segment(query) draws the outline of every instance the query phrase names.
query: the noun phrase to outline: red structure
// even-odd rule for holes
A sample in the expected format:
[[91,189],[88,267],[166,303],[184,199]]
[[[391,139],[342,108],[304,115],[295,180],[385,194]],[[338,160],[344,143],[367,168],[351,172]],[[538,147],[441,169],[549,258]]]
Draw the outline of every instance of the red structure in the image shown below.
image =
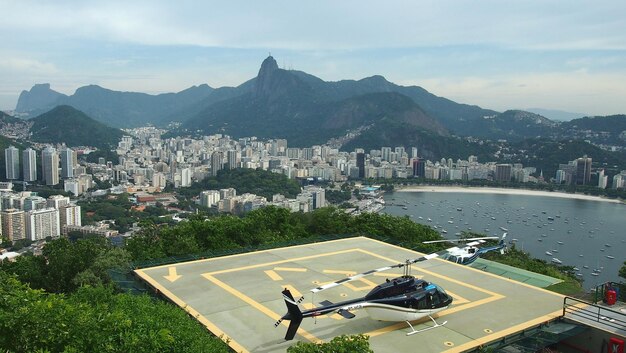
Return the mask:
[[624,341],[620,339],[616,338],[611,338],[608,344],[608,353],[624,353]]

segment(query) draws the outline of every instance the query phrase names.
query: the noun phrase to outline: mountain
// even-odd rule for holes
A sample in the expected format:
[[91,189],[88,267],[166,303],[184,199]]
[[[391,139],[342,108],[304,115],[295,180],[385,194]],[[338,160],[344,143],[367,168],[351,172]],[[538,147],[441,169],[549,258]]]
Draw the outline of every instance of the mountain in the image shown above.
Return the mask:
[[[419,87],[402,87],[389,82],[379,75],[357,81],[326,82],[314,76],[301,72],[280,69],[272,56],[263,61],[257,77],[247,82],[245,91],[239,87],[241,95],[211,104],[183,124],[182,129],[202,133],[223,133],[235,136],[253,136],[275,138],[287,138],[293,146],[302,146],[323,143],[331,138],[341,136],[353,130],[370,129],[369,136],[374,132],[381,133],[390,129],[414,129],[440,136],[450,135],[447,126],[454,126],[452,117],[458,115],[468,120],[482,119],[484,115],[497,113],[474,106],[461,105],[431,94]],[[407,134],[397,134],[408,139]],[[404,141],[395,141],[396,146]],[[432,113],[423,107],[430,107]]]
[[134,127],[149,124],[163,125],[172,120],[179,121],[175,119],[176,113],[196,104],[211,95],[213,89],[205,84],[191,87],[177,93],[167,93],[155,95],[133,92],[123,92],[111,90],[95,85],[91,85],[78,88],[73,95],[67,96],[51,90],[49,83],[35,86],[29,91],[23,91],[18,100],[16,112],[21,113],[27,113],[31,116],[38,115],[58,105],[69,105],[84,112],[95,119],[110,126],[121,127]]
[[505,139],[513,141],[519,141],[527,138],[552,137],[560,133],[559,124],[548,119],[540,115],[525,111],[519,110],[507,110],[507,111],[480,119],[475,121],[465,129],[465,134],[477,137],[481,137],[495,140],[500,139]]
[[14,117],[4,112],[0,111],[0,126],[3,126],[4,124],[8,124],[20,122],[22,121],[21,119]]
[[42,112],[44,112],[54,107],[60,99],[67,98],[67,96],[51,89],[49,83],[43,84],[36,84],[28,91],[22,91],[18,99],[18,102],[15,111],[19,113],[27,113],[33,116],[37,115]]
[[551,120],[556,121],[569,121],[575,119],[581,118],[586,116],[586,114],[580,113],[569,112],[560,110],[547,109],[539,108],[529,108],[524,110],[540,115],[541,115]]
[[51,143],[64,143],[68,146],[93,146],[104,149],[110,148],[116,145],[123,135],[123,131],[109,127],[91,118],[84,113],[70,106],[64,105],[60,105],[45,113],[32,119],[33,123],[31,130],[31,139],[36,142]]
[[622,146],[626,145],[626,115],[613,115],[607,116],[586,117],[572,120],[568,122],[563,122],[561,126],[564,135],[572,138],[576,138],[588,140],[595,144],[614,145],[618,145]]
[[525,165],[534,166],[543,171],[544,177],[547,179],[554,177],[559,164],[564,164],[577,158],[587,155],[593,158],[593,168],[605,168],[608,173],[612,175],[617,174],[626,163],[626,156],[624,153],[610,152],[593,145],[585,141],[570,139],[564,140],[542,139],[528,139],[511,145],[512,150],[517,150],[524,151],[523,156],[510,161],[514,163],[521,163]]

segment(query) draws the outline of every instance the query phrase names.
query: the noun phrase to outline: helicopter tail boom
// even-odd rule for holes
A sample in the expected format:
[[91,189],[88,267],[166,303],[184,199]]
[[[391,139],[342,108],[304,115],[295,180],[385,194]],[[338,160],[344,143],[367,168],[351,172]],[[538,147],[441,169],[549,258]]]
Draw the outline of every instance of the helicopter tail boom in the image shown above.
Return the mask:
[[284,289],[282,293],[288,311],[274,326],[278,326],[282,320],[289,320],[290,322],[287,332],[285,336],[285,340],[291,340],[294,338],[297,331],[303,319],[303,315],[297,303],[288,289]]

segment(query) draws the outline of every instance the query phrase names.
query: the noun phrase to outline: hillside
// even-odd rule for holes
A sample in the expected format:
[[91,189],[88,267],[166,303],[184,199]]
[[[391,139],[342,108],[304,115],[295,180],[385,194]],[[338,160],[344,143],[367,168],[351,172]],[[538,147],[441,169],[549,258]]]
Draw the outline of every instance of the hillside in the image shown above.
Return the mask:
[[559,141],[547,139],[528,139],[510,146],[516,150],[523,150],[525,157],[516,159],[509,161],[515,163],[519,162],[525,165],[535,166],[538,170],[542,170],[545,178],[548,179],[554,176],[559,164],[567,162],[586,155],[593,158],[593,168],[605,168],[607,172],[612,175],[617,173],[626,167],[626,156],[622,153],[606,151],[587,142],[580,140],[563,140]]
[[287,138],[292,146],[307,146],[324,143],[331,138],[344,135],[348,131],[372,125],[385,118],[398,122],[410,127],[417,127],[436,135],[448,135],[447,129],[438,121],[429,115],[417,104],[407,96],[391,91],[368,93],[352,96],[344,89],[332,90],[342,85],[330,84],[304,73],[279,69],[274,59],[270,56],[263,63],[249,91],[237,97],[224,100],[210,106],[182,125],[188,131],[207,133],[221,132],[235,136],[255,136],[269,138]]
[[31,129],[31,139],[36,142],[55,143],[64,143],[68,146],[94,146],[100,148],[109,148],[116,145],[123,135],[122,131],[112,128],[92,119],[84,113],[72,107],[63,105],[55,108],[33,119],[33,125]]
[[527,138],[554,137],[560,134],[561,130],[558,123],[552,121],[540,115],[525,111],[519,110],[506,110],[508,111],[474,121],[471,126],[467,126],[463,129],[465,134],[477,137],[487,138],[492,140],[505,139],[511,141],[519,141]]
[[[262,65],[259,75],[236,87],[224,87],[213,89],[206,85],[195,86],[181,92],[156,95],[132,92],[119,92],[92,85],[79,88],[73,95],[67,96],[51,90],[49,84],[36,85],[29,91],[22,92],[15,111],[35,116],[61,104],[70,105],[99,121],[115,127],[134,127],[148,123],[163,125],[171,121],[183,122],[189,119],[193,120],[187,127],[198,127],[205,132],[216,132],[220,129],[202,123],[205,117],[214,114],[225,116],[229,114],[246,115],[254,115],[256,110],[263,114],[279,114],[278,118],[285,118],[304,111],[316,111],[326,103],[336,103],[348,99],[372,93],[399,93],[408,97],[416,103],[425,114],[437,120],[446,129],[461,135],[459,121],[471,122],[496,112],[475,106],[457,103],[442,97],[435,96],[419,86],[408,87],[396,85],[377,75],[359,80],[343,80],[335,82],[327,82],[304,72],[279,69],[273,57],[268,57]],[[265,98],[264,103],[249,100]],[[261,73],[272,73],[262,77]]]
[[20,113],[27,113],[31,116],[35,116],[47,111],[58,105],[69,105],[84,112],[94,119],[111,126],[118,127],[133,127],[154,124],[158,125],[165,124],[175,117],[176,112],[192,106],[211,95],[213,89],[207,85],[194,86],[177,93],[168,93],[156,95],[151,95],[143,93],[114,91],[95,85],[91,85],[78,88],[73,95],[67,96],[51,90],[49,83],[35,86],[29,91],[23,91],[18,100],[16,111]]

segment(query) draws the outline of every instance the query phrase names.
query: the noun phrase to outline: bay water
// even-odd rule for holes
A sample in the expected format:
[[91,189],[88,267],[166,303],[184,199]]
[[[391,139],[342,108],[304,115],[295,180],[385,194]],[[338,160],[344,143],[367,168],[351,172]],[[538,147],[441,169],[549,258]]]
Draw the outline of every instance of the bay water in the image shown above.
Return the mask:
[[409,192],[397,191],[384,194],[386,206],[383,212],[396,216],[406,216],[417,222],[436,228],[444,238],[455,239],[463,231],[470,231],[491,236],[499,236],[508,231],[507,243],[515,243],[517,248],[528,252],[534,257],[551,262],[555,258],[567,265],[576,267],[575,273],[584,280],[583,285],[587,290],[607,281],[619,281],[618,272],[626,259],[626,204],[545,196],[450,192]]

